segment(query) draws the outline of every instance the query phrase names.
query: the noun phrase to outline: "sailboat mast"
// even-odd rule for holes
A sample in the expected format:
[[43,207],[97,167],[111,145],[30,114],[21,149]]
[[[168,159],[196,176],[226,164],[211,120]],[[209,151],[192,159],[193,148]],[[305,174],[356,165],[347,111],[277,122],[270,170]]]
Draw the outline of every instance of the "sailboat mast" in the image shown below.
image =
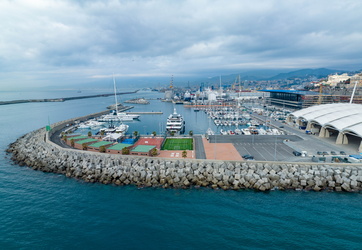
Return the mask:
[[118,114],[118,105],[117,98],[116,85],[114,75],[113,75],[114,89],[115,98],[116,112],[117,116]]

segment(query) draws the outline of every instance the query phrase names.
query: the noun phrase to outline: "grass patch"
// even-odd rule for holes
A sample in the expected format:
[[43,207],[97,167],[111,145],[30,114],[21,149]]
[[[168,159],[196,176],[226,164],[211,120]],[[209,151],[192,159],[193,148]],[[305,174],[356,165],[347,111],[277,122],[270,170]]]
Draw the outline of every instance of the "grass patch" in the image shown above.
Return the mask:
[[193,139],[191,138],[167,138],[162,148],[162,150],[193,150]]

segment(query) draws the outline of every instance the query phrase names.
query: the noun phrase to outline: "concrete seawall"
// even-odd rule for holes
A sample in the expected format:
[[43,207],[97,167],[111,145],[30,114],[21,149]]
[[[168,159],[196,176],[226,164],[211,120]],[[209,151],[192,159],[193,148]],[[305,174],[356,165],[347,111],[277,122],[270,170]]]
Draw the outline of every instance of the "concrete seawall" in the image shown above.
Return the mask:
[[[39,171],[58,173],[74,178],[81,179],[87,182],[98,182],[106,184],[144,186],[151,187],[172,187],[176,188],[205,187],[240,190],[238,189],[253,189],[263,191],[275,189],[313,190],[318,191],[322,190],[356,192],[362,190],[362,164],[331,164],[275,162],[260,162],[252,161],[248,162],[208,160],[189,160],[115,155],[62,148],[49,140],[50,133],[43,128],[24,135],[9,146],[7,152],[12,153],[12,159],[21,166],[27,166]],[[99,113],[58,123],[52,125],[52,132],[64,128],[66,124],[76,120],[81,120],[98,115]]]

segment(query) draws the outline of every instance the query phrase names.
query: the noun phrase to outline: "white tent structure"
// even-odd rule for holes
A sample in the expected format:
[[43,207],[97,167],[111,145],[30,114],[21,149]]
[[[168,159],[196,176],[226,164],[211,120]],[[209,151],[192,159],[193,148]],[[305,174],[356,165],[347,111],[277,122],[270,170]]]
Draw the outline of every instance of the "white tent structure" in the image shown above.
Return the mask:
[[[299,126],[303,123],[307,122],[307,129],[312,131],[317,128],[320,137],[329,137],[329,130],[334,130],[339,132],[336,142],[336,144],[348,144],[347,134],[353,135],[362,139],[362,104],[338,103],[333,104],[329,104],[313,106],[308,108],[296,111],[290,114],[288,118],[289,122],[294,119]],[[359,150],[362,151],[362,142],[361,144]]]

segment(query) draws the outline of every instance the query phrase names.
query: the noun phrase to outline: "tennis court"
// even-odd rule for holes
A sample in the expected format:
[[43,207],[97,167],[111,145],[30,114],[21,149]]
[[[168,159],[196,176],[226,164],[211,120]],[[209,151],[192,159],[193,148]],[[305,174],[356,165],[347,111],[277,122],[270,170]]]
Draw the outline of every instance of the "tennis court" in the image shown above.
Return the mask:
[[162,148],[162,150],[193,150],[193,139],[191,138],[167,138]]

